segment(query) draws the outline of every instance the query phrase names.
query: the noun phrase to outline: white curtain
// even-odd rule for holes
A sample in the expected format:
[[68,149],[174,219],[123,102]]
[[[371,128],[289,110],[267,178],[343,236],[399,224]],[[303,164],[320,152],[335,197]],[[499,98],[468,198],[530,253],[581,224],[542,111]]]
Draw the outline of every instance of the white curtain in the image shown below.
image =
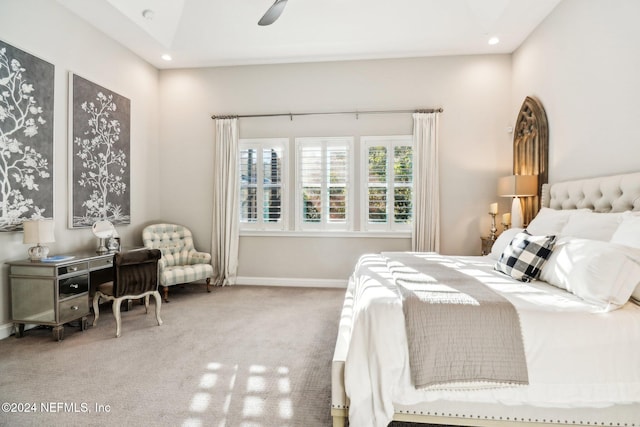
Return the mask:
[[412,245],[412,250],[420,252],[438,252],[440,248],[440,218],[439,213],[440,207],[438,153],[438,113],[413,113],[414,127],[413,131],[414,153],[413,171],[414,175],[414,199]]
[[239,242],[238,193],[238,131],[237,118],[215,119],[216,129],[216,135],[213,168],[214,172],[213,193],[212,257],[214,272],[214,284],[219,285],[234,285],[237,275]]

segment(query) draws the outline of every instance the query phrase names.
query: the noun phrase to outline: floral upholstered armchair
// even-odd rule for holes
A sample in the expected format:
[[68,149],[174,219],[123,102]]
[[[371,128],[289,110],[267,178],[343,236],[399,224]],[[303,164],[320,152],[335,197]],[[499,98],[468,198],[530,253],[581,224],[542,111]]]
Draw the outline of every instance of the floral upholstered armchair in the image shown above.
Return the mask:
[[211,257],[210,253],[198,252],[194,247],[191,230],[181,225],[162,223],[147,226],[143,229],[142,238],[144,246],[149,249],[161,249],[162,255],[159,264],[159,284],[163,287],[164,299],[168,303],[168,287],[173,285],[187,283],[206,279],[206,290],[210,293],[210,282],[213,275],[213,268],[211,264]]

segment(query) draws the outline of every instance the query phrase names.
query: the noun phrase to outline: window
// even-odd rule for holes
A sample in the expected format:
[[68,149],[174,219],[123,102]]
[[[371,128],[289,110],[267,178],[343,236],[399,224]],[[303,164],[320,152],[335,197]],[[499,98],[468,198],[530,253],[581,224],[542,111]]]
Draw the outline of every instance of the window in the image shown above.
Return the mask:
[[353,229],[352,186],[352,179],[353,161],[352,157],[353,137],[335,137],[333,138],[296,138],[296,229],[301,230],[349,230]]
[[286,202],[287,198],[286,177],[286,153],[287,139],[244,139],[239,141],[240,153],[239,157],[240,183],[240,225],[242,229],[269,229],[286,230]]
[[379,230],[394,231],[408,230],[411,228],[413,212],[413,153],[411,136],[391,136],[387,137],[362,137],[361,141],[362,151],[361,162],[363,193],[361,197],[361,227],[363,231]]
[[[354,153],[354,137],[297,137],[293,148],[288,138],[241,139],[239,143],[240,205],[240,228],[246,231],[350,231],[357,230],[365,232],[375,231],[402,232],[411,230],[413,218],[413,160],[412,135],[399,136],[369,136],[360,138],[360,148]],[[354,179],[354,164],[359,161],[359,179]],[[289,164],[289,157],[295,150],[294,164]]]

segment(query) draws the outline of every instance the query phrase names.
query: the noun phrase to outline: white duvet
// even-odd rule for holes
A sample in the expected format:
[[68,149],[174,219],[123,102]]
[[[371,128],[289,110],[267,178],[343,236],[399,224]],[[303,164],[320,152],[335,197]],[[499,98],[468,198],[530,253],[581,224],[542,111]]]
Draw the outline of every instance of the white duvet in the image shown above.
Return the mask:
[[353,293],[354,303],[350,343],[345,363],[345,391],[350,400],[349,421],[353,427],[387,426],[394,414],[393,403],[407,405],[444,399],[465,402],[499,403],[509,405],[525,404],[543,407],[597,407],[640,402],[640,307],[630,302],[614,312],[601,313],[599,307],[587,303],[574,295],[540,281],[523,284],[493,270],[494,260],[487,257],[442,257],[443,262],[453,262],[464,272],[477,278],[506,297],[516,308],[520,317],[529,375],[529,385],[501,388],[418,390],[411,385],[407,344],[401,300],[392,282],[383,256],[370,254],[361,258],[349,283],[348,293]]

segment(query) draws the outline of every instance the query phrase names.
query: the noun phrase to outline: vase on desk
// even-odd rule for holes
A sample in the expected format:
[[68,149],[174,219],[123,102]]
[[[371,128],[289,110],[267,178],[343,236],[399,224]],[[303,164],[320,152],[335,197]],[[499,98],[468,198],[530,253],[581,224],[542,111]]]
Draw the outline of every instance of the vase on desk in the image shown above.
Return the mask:
[[112,236],[109,240],[107,245],[109,252],[119,252],[121,248],[120,237],[118,236]]

